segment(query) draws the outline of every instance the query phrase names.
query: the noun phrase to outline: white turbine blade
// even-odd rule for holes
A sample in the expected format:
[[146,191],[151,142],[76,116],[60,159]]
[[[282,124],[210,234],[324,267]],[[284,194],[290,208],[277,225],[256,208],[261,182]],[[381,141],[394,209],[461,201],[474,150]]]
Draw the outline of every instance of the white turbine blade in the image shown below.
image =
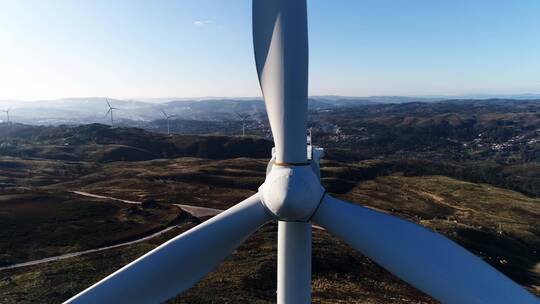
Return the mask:
[[306,144],[308,76],[308,41],[306,0],[253,0],[253,37],[256,63],[261,89],[263,94],[276,148],[276,162],[301,163],[306,162]]
[[111,106],[109,102],[108,98],[106,98],[106,102],[108,105],[110,109]]
[[524,289],[477,257],[443,236],[411,222],[366,208],[344,202],[327,195],[314,215],[312,220],[362,253],[392,273],[443,303],[476,304],[518,303],[523,304],[539,304],[538,300]]
[[105,115],[106,118],[108,115],[112,110],[110,107],[109,109]]
[[250,235],[260,226],[271,219],[259,198],[256,194],[224,212],[167,242],[134,261],[67,301],[66,303],[160,303],[172,297],[189,288],[205,275],[210,272]]

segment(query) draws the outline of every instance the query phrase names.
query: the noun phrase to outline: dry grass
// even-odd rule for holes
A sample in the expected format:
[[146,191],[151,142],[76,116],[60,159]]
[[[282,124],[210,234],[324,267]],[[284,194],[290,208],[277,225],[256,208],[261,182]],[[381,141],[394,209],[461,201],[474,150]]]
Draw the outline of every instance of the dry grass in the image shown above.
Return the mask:
[[136,239],[162,229],[177,219],[180,213],[178,208],[168,205],[150,209],[142,209],[137,206],[131,206],[114,201],[80,197],[74,194],[62,192],[26,191],[22,193],[0,194],[0,266],[15,264],[63,254],[106,246]]
[[[414,221],[437,230],[478,254],[522,284],[532,289],[539,285],[539,269],[538,244],[540,219],[538,201],[518,193],[486,185],[468,183],[441,176],[410,177],[394,175],[372,179],[369,162],[346,166],[337,162],[326,162],[324,183],[338,193],[343,198]],[[219,208],[230,207],[255,191],[264,178],[266,160],[252,159],[236,159],[215,161],[192,158],[135,162],[117,162],[98,166],[74,179],[40,187],[49,191],[79,190],[133,200],[151,197],[161,202],[180,203]],[[324,231],[315,230],[314,234],[313,257],[313,303],[435,303],[434,301],[396,278]],[[58,303],[174,235],[170,234],[153,241],[64,261],[0,273],[0,293],[4,295],[0,303]],[[169,302],[171,303],[275,303],[276,224],[268,224],[255,234],[216,270],[185,293]]]

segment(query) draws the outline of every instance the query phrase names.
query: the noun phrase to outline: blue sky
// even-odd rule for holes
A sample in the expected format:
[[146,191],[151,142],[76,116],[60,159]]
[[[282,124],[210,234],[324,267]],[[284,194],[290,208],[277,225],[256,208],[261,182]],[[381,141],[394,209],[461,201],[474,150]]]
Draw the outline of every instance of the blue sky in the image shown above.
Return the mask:
[[[40,99],[91,96],[106,96],[121,98],[226,96],[260,96],[254,63],[251,36],[251,0],[178,0],[174,1],[96,0],[0,0],[0,99]],[[540,0],[454,0],[450,1],[420,0],[308,0],[310,35],[310,94],[362,96],[381,95],[444,95],[540,93]]]

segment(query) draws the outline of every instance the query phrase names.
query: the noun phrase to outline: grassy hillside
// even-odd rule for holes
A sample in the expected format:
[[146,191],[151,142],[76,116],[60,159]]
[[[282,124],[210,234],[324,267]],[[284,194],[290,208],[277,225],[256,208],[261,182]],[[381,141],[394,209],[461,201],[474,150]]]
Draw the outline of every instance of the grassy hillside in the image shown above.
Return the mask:
[[166,227],[179,218],[180,211],[175,206],[167,205],[144,209],[138,206],[131,206],[114,201],[88,198],[84,198],[75,194],[64,192],[26,191],[18,191],[10,193],[3,192],[0,196],[0,267],[53,256],[111,245],[136,239]]
[[[540,201],[516,192],[483,184],[470,183],[443,176],[406,176],[399,173],[383,176],[369,176],[371,168],[366,162],[345,165],[338,162],[325,162],[323,182],[329,186],[346,183],[349,187],[339,189],[334,194],[354,202],[408,219],[439,231],[474,252],[521,284],[538,293],[540,289],[539,255],[540,245]],[[98,170],[73,181],[50,185],[46,189],[78,188],[91,192],[110,187],[112,193],[102,193],[129,199],[153,197],[164,203],[176,202],[223,208],[229,207],[256,190],[255,186],[264,178],[265,161],[254,159],[234,159],[218,161],[186,158],[129,163],[113,163],[104,165]],[[314,230],[313,291],[314,303],[436,303],[428,297],[393,276],[324,231]],[[0,292],[5,294],[4,303],[40,301],[44,303],[54,303],[65,299],[172,236],[168,236],[140,244],[58,262],[1,272]],[[248,303],[273,303],[275,299],[276,224],[269,224],[255,234],[214,272],[171,303],[210,303],[223,302]],[[58,288],[50,289],[53,284]]]
[[398,175],[377,178],[360,184],[341,197],[378,209],[390,211],[445,234],[478,255],[484,257],[486,261],[520,283],[540,287],[540,273],[537,268],[540,262],[540,200],[530,198],[519,193],[487,185],[465,182],[442,176],[408,177]]
[[[178,209],[170,204],[182,204],[225,209],[253,194],[264,180],[271,143],[261,138],[183,135],[167,136],[133,128],[111,128],[101,125],[44,128],[15,125],[0,130],[0,266],[81,250],[114,244],[147,235],[168,225],[178,217]],[[317,139],[328,144],[329,159],[322,162],[322,182],[331,194],[421,224],[442,233],[478,255],[522,285],[540,295],[540,200],[536,198],[540,190],[539,159],[510,158],[535,149],[536,142],[505,156],[479,148],[463,150],[463,143],[438,137],[431,146],[409,145],[423,131],[465,126],[471,105],[462,105],[456,101],[453,114],[441,112],[445,105],[429,107],[412,104],[367,107],[364,114],[355,114],[354,109],[335,117],[350,128],[342,139],[325,132]],[[16,269],[0,271],[0,303],[59,303],[199,221],[182,217],[174,231],[141,243],[59,261]],[[435,303],[432,299],[399,280],[324,231],[314,230],[313,295],[315,303]],[[268,224],[255,234],[218,269],[171,303],[275,303],[276,224]],[[532,137],[535,133],[529,127],[536,126],[535,114],[524,113],[535,109],[521,103],[509,110],[507,118],[482,119],[474,124],[474,129],[487,122],[487,128],[495,128],[497,121],[524,119],[518,126]],[[112,200],[87,198],[74,195],[69,191],[81,191],[135,201],[154,199],[160,204],[156,208],[144,209]],[[380,127],[363,132],[365,119],[372,119],[378,110],[390,120],[373,122]],[[503,115],[506,105],[496,105],[487,110],[480,103],[476,113]],[[317,127],[329,126],[324,115]],[[361,154],[368,151],[385,151],[381,154]],[[407,108],[410,117],[399,117]]]
[[118,161],[134,161],[191,156],[213,159],[222,159],[238,157],[268,157],[272,145],[269,141],[255,137],[232,137],[215,135],[211,136],[185,135],[167,135],[151,132],[136,128],[112,128],[106,125],[94,124],[73,127],[69,126],[32,126],[17,124],[12,125],[0,124],[0,155],[18,157],[71,161],[88,161],[100,163]]

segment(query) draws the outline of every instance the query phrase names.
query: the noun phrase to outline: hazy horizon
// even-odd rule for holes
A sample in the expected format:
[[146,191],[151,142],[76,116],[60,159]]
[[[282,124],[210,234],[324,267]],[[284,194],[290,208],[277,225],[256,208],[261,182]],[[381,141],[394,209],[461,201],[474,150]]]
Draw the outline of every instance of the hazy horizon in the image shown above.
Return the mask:
[[[212,100],[216,99],[233,100],[262,100],[263,96],[199,96],[177,97],[129,97],[125,98],[121,97],[97,96],[76,96],[74,97],[44,98],[28,99],[0,99],[0,102],[5,103],[13,102],[16,103],[20,102],[24,103],[28,102],[49,101],[71,100],[92,99],[104,99],[128,101],[134,101],[156,103],[171,101],[179,101]],[[393,98],[407,98],[430,99],[506,99],[540,99],[540,93],[530,93],[500,94],[478,93],[476,94],[454,95],[368,95],[364,96],[344,95],[309,95],[308,98],[342,98],[346,99]]]

